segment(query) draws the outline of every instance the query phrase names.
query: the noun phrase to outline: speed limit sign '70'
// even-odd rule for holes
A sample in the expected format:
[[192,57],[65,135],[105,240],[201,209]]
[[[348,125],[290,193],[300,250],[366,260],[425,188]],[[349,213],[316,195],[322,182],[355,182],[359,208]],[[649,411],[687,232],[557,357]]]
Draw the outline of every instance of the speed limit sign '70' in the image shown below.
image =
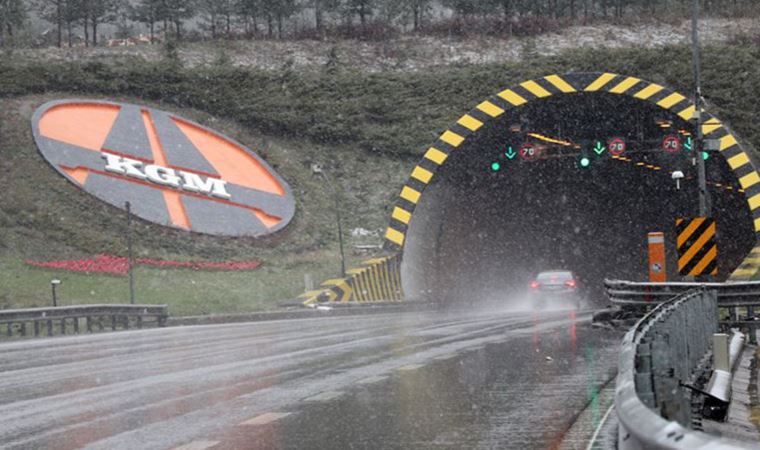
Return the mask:
[[524,160],[529,161],[533,161],[539,156],[540,150],[533,145],[529,143],[525,143],[520,147],[519,152],[520,157]]

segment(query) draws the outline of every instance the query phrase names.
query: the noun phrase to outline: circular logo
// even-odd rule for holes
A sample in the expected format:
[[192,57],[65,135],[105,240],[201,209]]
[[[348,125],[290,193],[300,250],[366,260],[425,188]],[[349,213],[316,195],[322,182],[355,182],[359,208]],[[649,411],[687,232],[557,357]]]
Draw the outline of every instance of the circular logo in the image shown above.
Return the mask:
[[295,212],[295,203],[290,187],[268,164],[252,151],[236,141],[191,121],[161,110],[130,104],[85,100],[60,100],[44,104],[35,111],[32,120],[34,137],[40,153],[60,174],[87,192],[108,203],[121,208],[129,201],[134,214],[146,220],[162,225],[207,234],[231,236],[261,236],[280,230],[288,224]]
[[659,263],[653,263],[652,266],[652,272],[657,273],[661,272],[662,270],[662,265]]

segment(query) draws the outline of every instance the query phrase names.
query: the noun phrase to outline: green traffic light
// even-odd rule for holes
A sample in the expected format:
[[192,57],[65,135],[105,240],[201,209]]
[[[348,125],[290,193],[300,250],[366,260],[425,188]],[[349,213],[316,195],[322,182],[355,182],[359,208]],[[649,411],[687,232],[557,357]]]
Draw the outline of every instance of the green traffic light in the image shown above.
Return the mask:
[[491,165],[491,170],[495,172],[500,170],[501,166],[499,162],[493,162]]
[[702,157],[705,161],[709,159],[709,153],[705,151],[702,152]]
[[585,168],[589,167],[591,163],[590,159],[586,156],[582,156],[579,161],[579,163],[580,167]]

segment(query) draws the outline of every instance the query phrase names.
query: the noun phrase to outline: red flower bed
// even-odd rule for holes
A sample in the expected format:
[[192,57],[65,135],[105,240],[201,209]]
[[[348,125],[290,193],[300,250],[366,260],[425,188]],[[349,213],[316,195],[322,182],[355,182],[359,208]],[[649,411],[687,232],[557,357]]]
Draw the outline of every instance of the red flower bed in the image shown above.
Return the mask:
[[166,267],[189,268],[197,270],[207,270],[211,269],[216,270],[253,270],[261,265],[258,261],[215,262],[197,261],[158,260],[146,258],[136,258],[136,264],[158,267]]
[[[57,269],[85,273],[99,273],[122,276],[128,274],[128,258],[102,254],[89,259],[71,260],[45,261],[25,260],[26,264],[38,267]],[[229,271],[252,270],[261,266],[259,261],[238,261],[218,262],[161,260],[145,258],[137,258],[134,264],[165,268],[188,268],[196,270],[222,270]]]

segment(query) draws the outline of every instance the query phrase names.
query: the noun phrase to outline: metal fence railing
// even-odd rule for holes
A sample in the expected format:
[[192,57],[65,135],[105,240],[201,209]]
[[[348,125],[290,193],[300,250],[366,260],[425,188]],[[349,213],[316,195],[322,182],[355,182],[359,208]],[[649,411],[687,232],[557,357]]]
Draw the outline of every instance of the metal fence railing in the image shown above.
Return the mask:
[[607,296],[612,303],[624,308],[635,309],[651,307],[668,300],[679,294],[695,288],[704,288],[714,290],[717,295],[717,303],[723,314],[722,325],[745,328],[749,330],[749,339],[752,344],[757,342],[757,330],[760,326],[760,320],[755,320],[755,309],[760,306],[760,281],[734,282],[664,282],[660,283],[646,282],[635,282],[620,280],[611,280],[605,279],[604,284]]
[[32,336],[64,334],[96,331],[108,328],[112,330],[135,328],[142,328],[149,322],[159,327],[165,326],[168,315],[168,305],[131,305],[125,304],[105,305],[94,305],[70,306],[8,310],[0,310],[0,335],[4,334],[8,337],[19,336]]
[[760,306],[760,281],[732,282],[636,282],[620,280],[611,280],[605,279],[604,284],[607,295],[611,302],[620,305],[643,305],[665,301],[680,293],[702,287],[716,291],[718,304],[721,307],[747,307]]
[[636,449],[730,449],[758,448],[751,444],[711,435],[690,429],[692,423],[690,393],[683,386],[692,384],[695,371],[711,348],[712,335],[718,328],[716,291],[702,288],[684,293],[658,305],[642,319],[626,334],[621,347],[615,399],[615,407],[619,421],[619,448],[623,450]]

